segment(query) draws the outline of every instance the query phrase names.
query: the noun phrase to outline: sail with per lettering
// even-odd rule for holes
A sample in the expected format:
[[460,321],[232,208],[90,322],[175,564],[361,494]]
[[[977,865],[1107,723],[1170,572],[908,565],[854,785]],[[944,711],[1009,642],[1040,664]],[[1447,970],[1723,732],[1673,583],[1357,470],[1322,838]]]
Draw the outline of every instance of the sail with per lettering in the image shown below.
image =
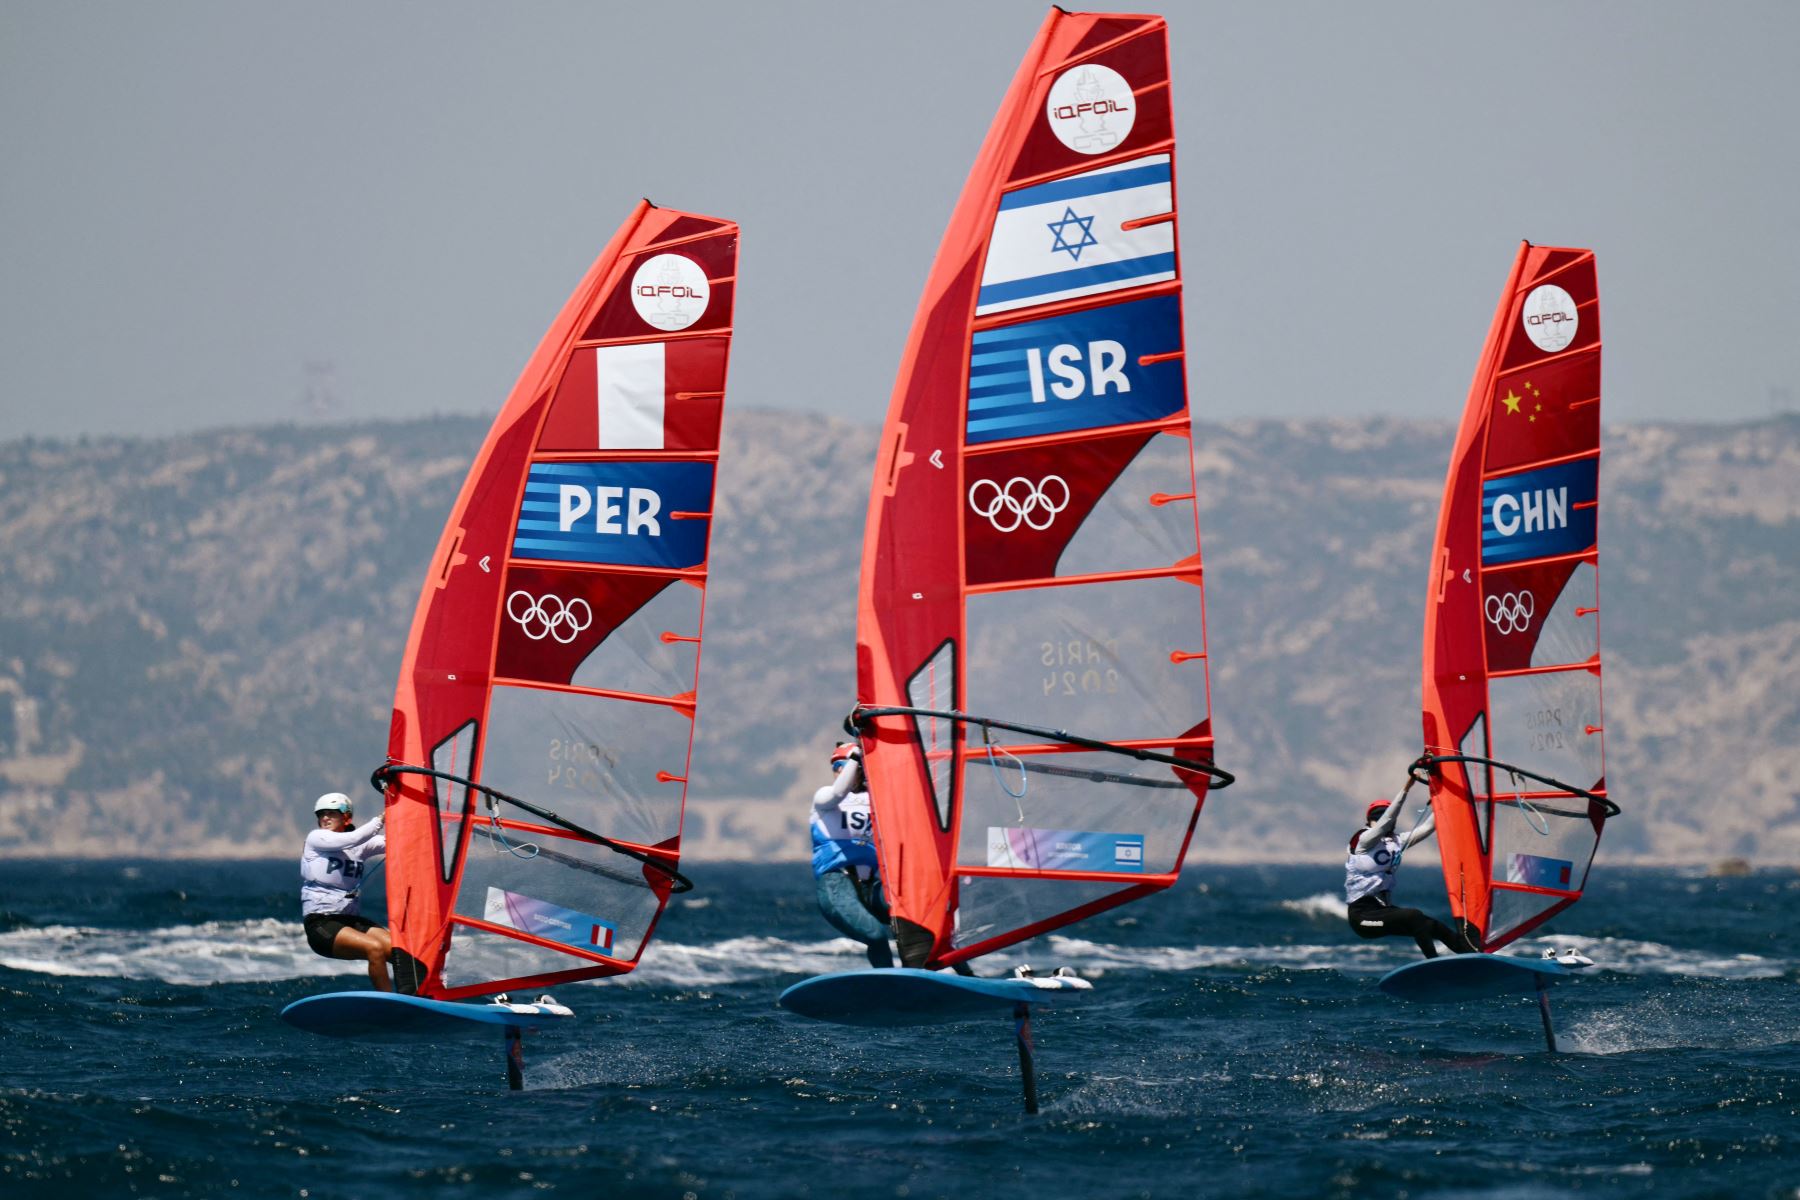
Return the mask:
[[906,965],[944,965],[970,959],[1168,887],[1177,878],[1207,789],[1232,778],[1213,765],[1203,587],[1186,382],[1166,23],[1159,17],[1076,14],[1050,13],[1008,91],[951,219],[914,321],[878,451],[862,564],[858,641],[858,709],[884,886]]
[[1532,930],[1581,897],[1606,819],[1620,811],[1607,795],[1602,712],[1598,556],[1601,331],[1594,255],[1586,250],[1523,245],[1513,267],[1470,390],[1447,476],[1429,578],[1423,642],[1424,737],[1449,905],[1491,951]]
[[430,563],[396,689],[387,765],[375,774],[386,792],[389,912],[401,989],[447,999],[625,973],[639,962],[669,895],[687,885],[678,870],[682,815],[697,703],[697,678],[721,415],[731,330],[739,229],[731,222],[654,207],[640,203],[584,278],[529,362],[474,461]]

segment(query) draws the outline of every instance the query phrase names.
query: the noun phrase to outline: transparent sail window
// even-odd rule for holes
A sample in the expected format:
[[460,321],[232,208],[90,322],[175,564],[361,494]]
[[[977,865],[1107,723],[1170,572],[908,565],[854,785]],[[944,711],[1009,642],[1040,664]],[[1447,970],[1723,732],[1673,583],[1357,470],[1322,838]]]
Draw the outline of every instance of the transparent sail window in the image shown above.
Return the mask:
[[674,696],[693,692],[696,688],[702,591],[684,581],[674,581],[608,635],[579,665],[570,681],[577,686],[655,696]]
[[[551,810],[580,827],[608,838],[653,846],[678,835],[692,721],[686,713],[670,706],[602,698],[540,689],[501,686],[492,691],[482,783]],[[514,810],[501,815],[518,819],[534,819]]]
[[[498,835],[489,823],[478,822],[473,831],[455,906],[456,914],[517,929],[594,954],[627,961],[633,959],[662,905],[640,862],[592,843],[509,829]],[[540,947],[520,942],[534,962],[544,952]],[[553,969],[572,969],[584,964],[570,956]]]
[[1135,885],[1101,881],[1073,881],[1007,877],[965,876],[958,878],[959,904],[952,944],[960,948],[1003,936],[1093,902],[1122,892]]
[[[472,808],[473,793],[467,787],[447,780],[426,777],[435,798],[438,812],[438,843],[442,879],[447,883],[453,880],[458,853]],[[473,755],[476,742],[477,722],[468,721],[431,750],[431,766],[435,770],[464,779],[472,778]]]
[[[940,828],[949,830],[954,802],[954,749],[958,735],[957,723],[948,719],[915,716],[911,718],[915,736],[925,758]],[[955,707],[955,642],[947,640],[907,683],[908,706],[939,711],[952,711]]]
[[[1573,787],[1591,790],[1599,785],[1603,772],[1600,727],[1600,676],[1584,668],[1489,680],[1489,705],[1494,759],[1561,781]],[[1493,786],[1502,793],[1512,786],[1503,771],[1495,770]]]
[[[981,715],[1061,729],[1084,736],[1108,740],[1181,736],[1206,718],[1206,679],[1201,643],[1200,588],[1170,577],[1025,589],[969,596],[967,603],[968,710]],[[995,734],[1015,743],[1030,742],[1028,735]]]
[[958,857],[961,865],[1032,870],[1053,869],[1154,875],[1174,871],[1199,801],[1169,766],[1106,753],[1071,753],[1023,756],[983,753],[979,745],[971,744],[966,762]]
[[1149,441],[1091,511],[1060,556],[1055,572],[1060,577],[1170,566],[1193,556],[1198,548],[1193,497],[1194,486],[1189,438],[1160,433]]

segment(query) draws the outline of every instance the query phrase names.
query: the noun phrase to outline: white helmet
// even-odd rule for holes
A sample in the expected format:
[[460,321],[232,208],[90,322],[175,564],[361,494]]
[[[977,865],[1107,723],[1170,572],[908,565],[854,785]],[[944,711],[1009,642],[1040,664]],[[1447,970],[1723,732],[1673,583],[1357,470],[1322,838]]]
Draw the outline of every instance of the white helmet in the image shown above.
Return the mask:
[[352,811],[352,802],[348,796],[339,792],[333,792],[322,795],[316,802],[313,810],[316,814],[326,812],[333,812],[347,814]]

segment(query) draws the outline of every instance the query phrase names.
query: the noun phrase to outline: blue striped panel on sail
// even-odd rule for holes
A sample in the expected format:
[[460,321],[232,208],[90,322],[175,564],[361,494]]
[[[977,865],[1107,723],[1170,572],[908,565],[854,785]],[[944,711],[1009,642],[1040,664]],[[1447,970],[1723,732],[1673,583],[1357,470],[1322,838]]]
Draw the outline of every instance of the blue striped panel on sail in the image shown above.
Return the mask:
[[712,463],[680,461],[533,462],[528,477],[512,549],[513,557],[679,569],[700,565],[705,559],[707,520],[675,517],[676,513],[710,514],[714,468]]
[[1144,366],[1139,360],[1182,350],[1179,299],[1169,294],[974,333],[971,348],[966,439],[969,444],[1154,420],[1174,415],[1185,408],[1184,367],[1180,357]]

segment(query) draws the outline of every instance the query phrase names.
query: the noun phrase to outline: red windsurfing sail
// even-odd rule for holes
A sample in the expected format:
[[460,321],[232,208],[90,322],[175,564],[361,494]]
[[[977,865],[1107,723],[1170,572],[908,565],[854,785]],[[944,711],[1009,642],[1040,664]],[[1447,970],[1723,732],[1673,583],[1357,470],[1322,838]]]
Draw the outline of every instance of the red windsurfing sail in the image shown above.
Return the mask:
[[653,207],[640,203],[579,285],[526,367],[474,462],[441,537],[418,604],[396,692],[387,766],[376,775],[387,786],[388,890],[397,982],[422,994],[450,998],[623,973],[636,966],[672,888],[686,886],[676,869],[693,727],[709,536],[733,305],[739,228],[731,222]]
[[1524,246],[1515,262],[1472,384],[1447,476],[1429,579],[1423,642],[1423,725],[1446,884],[1452,911],[1476,929],[1486,950],[1505,945],[1580,899],[1606,818],[1619,810],[1606,795],[1601,694],[1597,546],[1601,336],[1595,262],[1590,250]]
[[1157,16],[1075,15],[1053,10],[1014,79],[951,219],[914,322],[879,448],[866,531],[859,606],[858,697],[882,875],[908,965],[968,959],[1167,887],[1176,880],[1209,781],[1231,779],[1213,767],[1203,595],[1185,373],[1166,24]]

